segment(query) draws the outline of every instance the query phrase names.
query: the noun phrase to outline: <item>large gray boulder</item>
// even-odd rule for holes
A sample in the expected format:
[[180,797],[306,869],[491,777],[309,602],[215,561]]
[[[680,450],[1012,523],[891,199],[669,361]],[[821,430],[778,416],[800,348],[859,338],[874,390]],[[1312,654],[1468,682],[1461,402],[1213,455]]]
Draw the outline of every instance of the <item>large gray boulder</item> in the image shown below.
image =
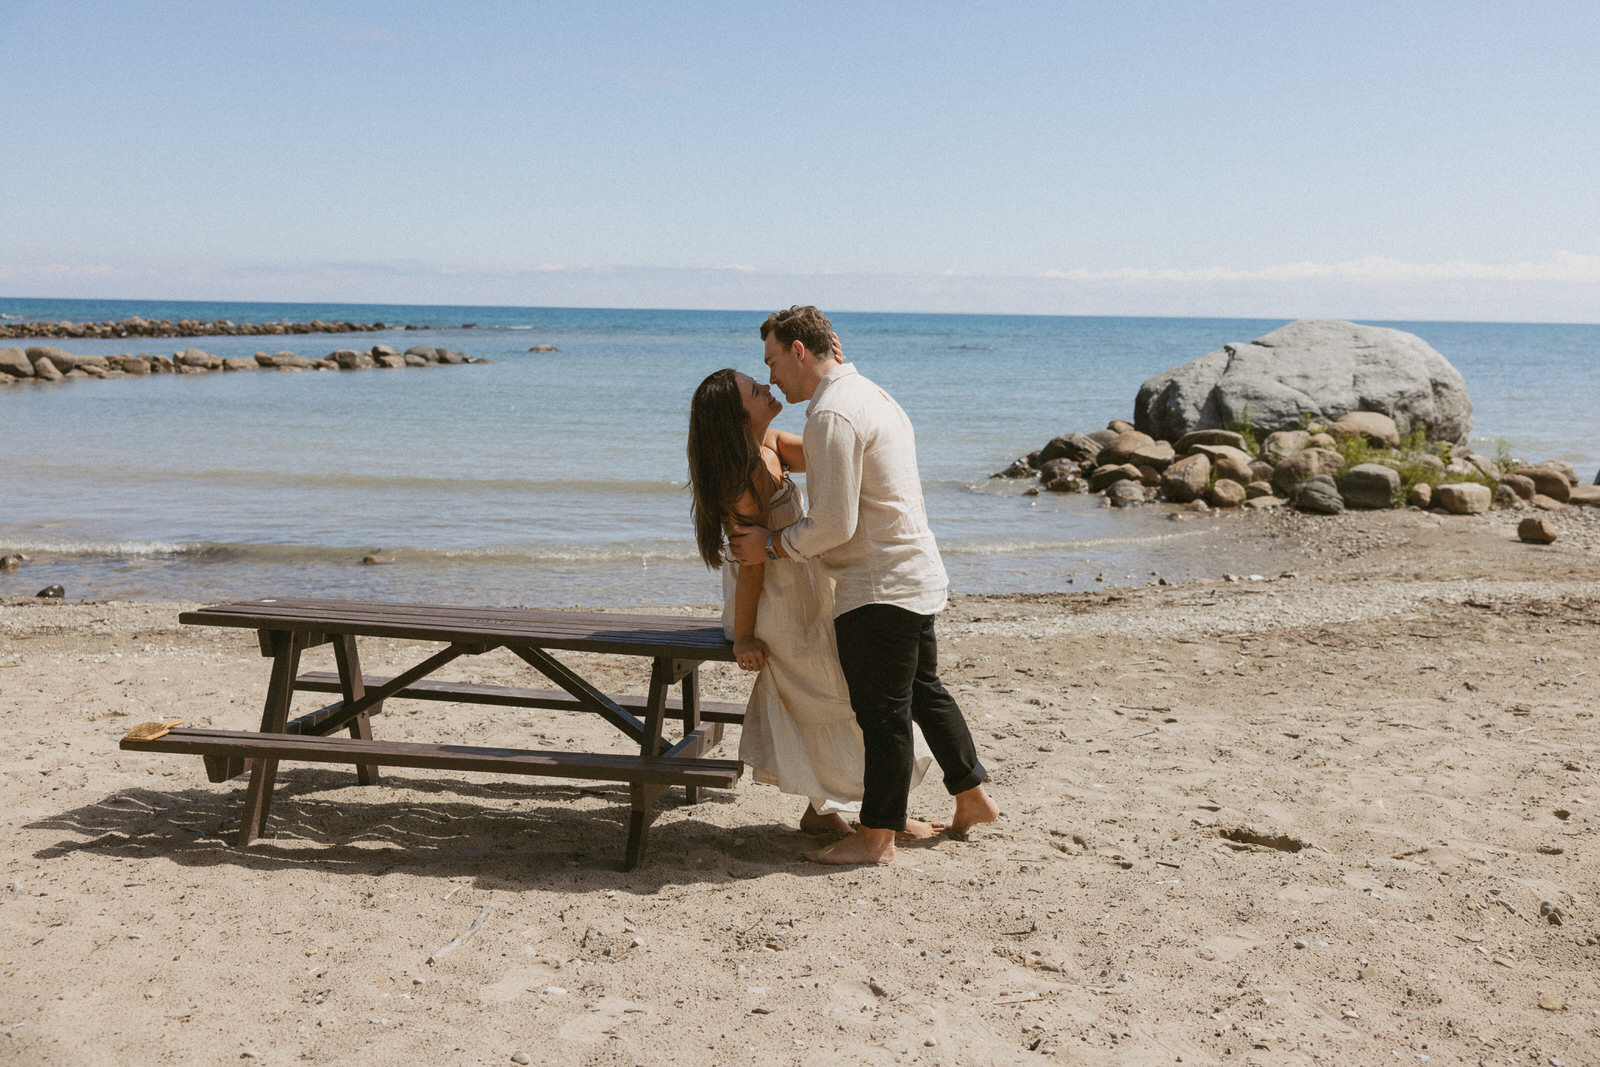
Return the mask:
[[1471,424],[1471,404],[1463,377],[1448,361],[1422,339],[1404,331],[1338,321],[1305,319],[1296,321],[1246,344],[1232,343],[1144,382],[1135,400],[1135,426],[1153,437],[1174,441],[1195,430],[1247,423],[1263,433],[1300,427],[1304,412],[1327,422],[1356,411],[1375,411],[1392,417],[1402,435],[1417,421],[1424,422],[1431,439],[1465,443]]

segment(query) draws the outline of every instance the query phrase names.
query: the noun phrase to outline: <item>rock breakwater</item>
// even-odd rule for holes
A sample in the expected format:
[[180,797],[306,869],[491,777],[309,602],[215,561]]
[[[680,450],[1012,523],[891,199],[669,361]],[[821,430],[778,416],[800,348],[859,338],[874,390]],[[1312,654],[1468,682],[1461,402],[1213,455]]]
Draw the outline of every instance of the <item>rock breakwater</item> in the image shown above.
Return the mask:
[[193,347],[166,356],[142,353],[106,356],[72,354],[53,346],[12,347],[0,348],[0,388],[18,385],[54,383],[73,379],[139,377],[155,374],[198,374],[263,370],[285,371],[390,369],[492,362],[442,347],[415,345],[402,352],[393,346],[379,344],[365,351],[339,349],[322,358],[305,358],[291,351],[258,352],[252,357],[223,358]]
[[40,321],[13,323],[0,322],[0,339],[38,338],[43,339],[112,339],[135,337],[237,336],[364,332],[372,332],[401,328],[408,330],[427,329],[431,327],[408,325],[401,327],[378,322],[368,323],[336,321],[237,323],[227,320],[204,321],[191,319],[173,321],[134,317],[121,320],[100,322]]

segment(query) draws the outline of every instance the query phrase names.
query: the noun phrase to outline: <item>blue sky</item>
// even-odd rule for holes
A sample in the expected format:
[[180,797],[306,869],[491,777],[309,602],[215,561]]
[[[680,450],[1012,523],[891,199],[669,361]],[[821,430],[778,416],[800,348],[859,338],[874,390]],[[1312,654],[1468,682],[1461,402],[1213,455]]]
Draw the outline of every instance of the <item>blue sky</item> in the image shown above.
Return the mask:
[[839,3],[132,3],[0,0],[6,78],[0,81],[0,295],[753,308],[811,301],[836,309],[1600,321],[1600,5],[1587,3],[1277,2]]

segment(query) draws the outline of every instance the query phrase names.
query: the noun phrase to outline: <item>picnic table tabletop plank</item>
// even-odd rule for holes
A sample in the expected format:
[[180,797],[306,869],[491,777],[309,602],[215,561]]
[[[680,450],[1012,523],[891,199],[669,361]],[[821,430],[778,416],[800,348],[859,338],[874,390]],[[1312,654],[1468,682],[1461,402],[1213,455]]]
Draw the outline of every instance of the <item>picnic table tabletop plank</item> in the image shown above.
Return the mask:
[[391,637],[452,642],[522,643],[542,648],[723,661],[733,660],[732,648],[719,621],[702,618],[498,608],[461,607],[278,597],[210,606],[180,614],[180,623],[258,629]]

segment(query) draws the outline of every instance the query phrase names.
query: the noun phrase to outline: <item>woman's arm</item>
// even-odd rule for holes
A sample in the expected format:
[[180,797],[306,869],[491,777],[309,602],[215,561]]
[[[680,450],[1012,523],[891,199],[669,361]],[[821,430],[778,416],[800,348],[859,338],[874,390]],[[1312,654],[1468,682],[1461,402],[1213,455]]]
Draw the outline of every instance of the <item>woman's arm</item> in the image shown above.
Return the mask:
[[[744,671],[759,671],[765,666],[768,656],[767,647],[755,634],[759,600],[764,581],[764,563],[741,565],[737,574],[734,604],[734,649],[737,665]],[[735,515],[765,515],[765,509],[760,507],[754,494],[748,491],[736,502]]]
[[802,437],[789,432],[769,428],[763,446],[779,456],[785,469],[798,473],[804,473],[806,469]]
[[734,649],[737,665],[744,671],[759,671],[765,666],[768,656],[767,645],[754,635],[759,601],[764,579],[764,565],[741,566],[736,577],[734,624]]

